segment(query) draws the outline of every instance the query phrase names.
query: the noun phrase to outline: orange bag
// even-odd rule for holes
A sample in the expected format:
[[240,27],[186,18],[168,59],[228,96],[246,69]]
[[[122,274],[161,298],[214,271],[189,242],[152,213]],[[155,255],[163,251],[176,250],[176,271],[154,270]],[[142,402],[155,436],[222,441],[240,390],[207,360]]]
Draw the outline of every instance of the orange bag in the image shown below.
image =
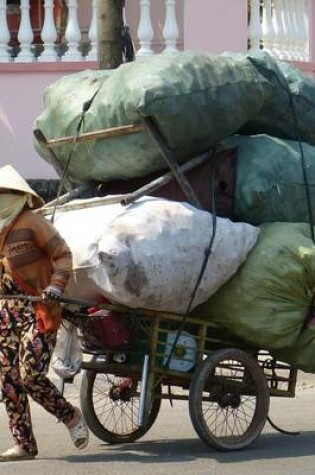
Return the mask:
[[[60,303],[56,301],[51,300],[48,302],[36,302],[33,304],[35,316],[37,324],[37,328],[40,333],[48,333],[56,331],[59,327],[61,323],[62,318],[61,309]],[[7,266],[14,280],[21,289],[30,294],[35,296],[39,293],[34,289],[22,281],[14,275],[7,264]]]
[[34,305],[35,316],[37,324],[37,328],[40,333],[48,333],[56,331],[59,327],[61,323],[61,311],[60,306],[58,302],[51,302],[47,303],[39,302],[35,302]]

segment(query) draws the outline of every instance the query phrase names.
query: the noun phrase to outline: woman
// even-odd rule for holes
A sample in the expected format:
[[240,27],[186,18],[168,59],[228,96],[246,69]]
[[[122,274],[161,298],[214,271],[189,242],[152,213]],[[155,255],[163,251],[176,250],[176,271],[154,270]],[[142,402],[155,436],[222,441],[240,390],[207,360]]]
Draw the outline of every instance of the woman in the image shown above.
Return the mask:
[[[79,409],[70,404],[47,377],[51,355],[56,343],[56,332],[61,320],[60,299],[70,276],[72,260],[69,248],[53,226],[43,216],[33,211],[42,206],[44,202],[29,186],[25,180],[10,165],[0,168],[0,260],[1,264],[0,281],[0,374],[3,398],[8,416],[9,425],[15,445],[0,456],[0,461],[33,459],[38,453],[36,440],[33,434],[28,395],[59,420],[65,424],[76,447],[82,449],[88,444],[88,431]],[[27,299],[14,299],[14,294],[29,294],[41,296],[44,304],[33,304]]]

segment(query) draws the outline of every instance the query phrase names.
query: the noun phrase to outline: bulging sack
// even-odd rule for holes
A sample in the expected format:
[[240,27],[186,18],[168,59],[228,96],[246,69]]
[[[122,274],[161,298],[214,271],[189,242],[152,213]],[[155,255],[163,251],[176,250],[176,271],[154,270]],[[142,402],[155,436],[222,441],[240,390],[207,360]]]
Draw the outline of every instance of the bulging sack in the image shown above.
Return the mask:
[[199,210],[188,204],[171,201],[160,198],[145,197],[128,207],[124,207],[119,204],[88,208],[86,201],[83,209],[56,214],[55,226],[68,244],[73,254],[73,272],[65,293],[72,298],[83,298],[98,301],[105,297],[110,301],[120,303],[132,308],[144,308],[164,311],[185,312],[191,299],[205,256],[214,232],[213,223],[215,222],[215,234],[211,253],[202,279],[195,296],[191,309],[205,301],[234,274],[256,242],[259,231],[257,227],[244,223],[234,223],[228,219],[218,217],[214,220],[209,212]]
[[[292,358],[296,358],[294,362],[300,364],[299,353],[301,341],[306,341],[304,328],[314,292],[315,282],[315,247],[310,234],[310,226],[306,223],[265,223],[260,228],[260,234],[257,244],[235,276],[204,304],[199,307],[192,313],[195,317],[207,319],[218,324],[239,339],[253,347],[270,350],[284,350],[285,360],[292,362]],[[306,351],[302,357],[306,366]]]
[[[48,140],[75,134],[81,115],[83,104],[93,98],[90,108],[85,115],[82,132],[88,133],[108,128],[133,124],[142,124],[142,117],[153,117],[161,133],[172,150],[178,163],[183,163],[191,157],[206,151],[218,142],[236,132],[252,118],[258,116],[265,102],[273,93],[275,86],[266,75],[259,72],[247,55],[233,54],[211,55],[206,53],[185,51],[170,55],[154,55],[140,62],[130,62],[110,71],[96,71],[88,70],[60,78],[45,90],[44,99],[45,109],[35,121],[34,128],[40,130]],[[78,142],[74,151],[72,142],[61,144],[54,149],[55,160],[51,163],[59,174],[65,167],[71,150],[72,160],[67,176],[72,182],[108,182],[118,179],[126,180],[147,175],[166,168],[165,160],[148,132],[144,131],[115,137]],[[37,151],[44,160],[52,161],[35,137],[34,144]],[[276,63],[270,57],[269,62]]]
[[[133,308],[139,307],[157,310],[172,311],[181,313],[186,311],[198,279],[203,262],[213,234],[213,218],[211,214],[197,209],[186,203],[174,202],[162,199],[146,197],[126,210],[111,221],[99,243],[99,257],[105,269],[104,290],[110,299]],[[197,291],[191,308],[203,302],[234,274],[256,242],[259,232],[257,228],[244,223],[235,223],[225,218],[216,218],[215,238],[205,271]]]

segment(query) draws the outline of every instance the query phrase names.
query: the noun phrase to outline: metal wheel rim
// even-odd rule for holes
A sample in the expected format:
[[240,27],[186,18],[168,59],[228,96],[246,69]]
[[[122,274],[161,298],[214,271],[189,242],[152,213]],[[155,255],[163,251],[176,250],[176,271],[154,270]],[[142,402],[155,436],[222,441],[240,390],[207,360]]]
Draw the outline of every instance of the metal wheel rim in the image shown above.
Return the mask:
[[95,378],[93,390],[93,406],[96,415],[101,424],[105,427],[107,431],[120,436],[125,436],[134,433],[138,428],[139,400],[140,395],[138,383],[137,389],[127,402],[121,399],[115,400],[111,397],[111,389],[115,386],[119,386],[125,378],[110,374],[98,373]]
[[[253,390],[253,394],[242,394],[242,391],[235,393],[233,386],[226,380],[228,379],[234,383],[240,382],[240,390],[244,376],[244,369],[247,366],[237,360],[230,359],[223,361],[215,366],[214,370],[217,377],[215,387],[213,384],[213,374],[209,375],[209,397],[202,397],[201,409],[204,420],[208,429],[214,437],[226,444],[241,442],[246,436],[249,430],[257,409],[257,396],[254,378],[251,375]],[[238,402],[235,397],[236,393],[240,401]]]

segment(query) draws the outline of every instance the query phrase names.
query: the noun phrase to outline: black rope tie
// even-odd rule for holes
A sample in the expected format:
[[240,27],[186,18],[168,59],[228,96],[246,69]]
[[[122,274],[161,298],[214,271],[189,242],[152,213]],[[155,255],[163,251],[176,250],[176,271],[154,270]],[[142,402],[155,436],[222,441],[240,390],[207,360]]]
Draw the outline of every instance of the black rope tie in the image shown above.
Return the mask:
[[308,178],[307,173],[307,169],[306,162],[302,142],[301,136],[299,132],[298,121],[296,110],[294,103],[292,94],[289,87],[287,79],[283,76],[285,81],[284,85],[275,72],[265,67],[260,64],[257,64],[253,58],[249,57],[249,59],[253,64],[255,68],[260,69],[272,74],[275,78],[281,88],[286,91],[287,95],[288,95],[290,107],[292,111],[293,118],[295,130],[295,139],[298,143],[300,151],[302,171],[304,184],[305,186],[306,200],[308,212],[311,238],[315,245],[314,223],[312,205],[310,195],[310,190]]
[[54,222],[56,211],[63,187],[66,176],[67,175],[71,160],[76,147],[78,137],[80,133],[83,126],[84,122],[85,115],[91,106],[96,96],[102,87],[102,82],[96,91],[91,98],[83,103],[82,109],[76,129],[72,144],[66,164],[63,170],[62,176],[60,182],[52,215],[50,220],[53,224]]
[[[198,289],[204,275],[210,255],[211,255],[214,241],[216,234],[216,223],[217,219],[216,214],[216,207],[215,203],[216,199],[215,174],[215,166],[213,166],[211,172],[211,182],[212,204],[212,232],[209,244],[204,253],[204,257],[199,274],[198,275],[196,283],[191,295],[187,308],[183,316],[181,324],[177,332],[169,354],[167,359],[163,366],[165,369],[169,368],[169,364],[172,357],[176,348],[179,338],[184,328]],[[211,151],[210,160],[212,160],[215,155],[215,147]]]

